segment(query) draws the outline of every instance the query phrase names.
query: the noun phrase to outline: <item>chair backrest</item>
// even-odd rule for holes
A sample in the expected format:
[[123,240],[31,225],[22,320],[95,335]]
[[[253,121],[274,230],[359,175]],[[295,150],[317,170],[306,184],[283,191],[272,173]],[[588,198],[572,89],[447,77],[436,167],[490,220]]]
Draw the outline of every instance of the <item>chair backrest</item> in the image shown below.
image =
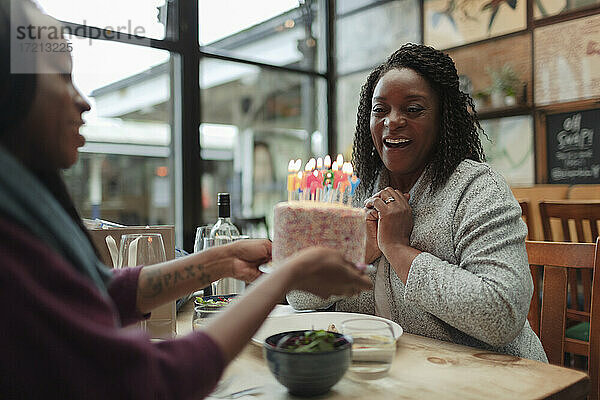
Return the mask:
[[522,217],[527,226],[528,230],[527,239],[531,239],[534,237],[532,228],[533,226],[531,212],[531,208],[528,200],[526,199],[518,199],[518,201],[522,211]]
[[[600,279],[598,275],[600,260],[600,239],[594,243],[579,243],[526,241],[527,251],[530,265],[544,267],[540,330],[540,339],[551,364],[563,365],[565,352],[583,355],[588,357],[588,372],[592,385],[590,393],[590,399],[597,399],[600,392],[599,372],[600,352]],[[590,271],[595,279],[593,280],[589,318],[590,325],[589,342],[569,338],[565,337],[566,320],[569,315],[567,308],[567,272],[570,269]]]
[[[545,240],[550,241],[579,242],[595,242],[598,235],[598,223],[600,219],[600,201],[594,200],[579,201],[565,200],[547,200],[539,203],[540,214]],[[571,269],[568,276],[569,288],[570,310],[589,312],[591,285],[591,273],[587,270],[580,270],[579,275],[577,270]],[[576,315],[571,315],[570,319],[581,321],[582,319]],[[578,296],[582,291],[583,297]]]
[[[588,200],[584,201],[572,200],[544,200],[539,203],[540,215],[542,222],[544,236],[544,240],[551,241],[580,242],[594,242],[598,236],[598,222],[600,219],[600,200]],[[552,224],[553,219],[560,221],[560,224]],[[573,224],[575,229],[570,229]]]

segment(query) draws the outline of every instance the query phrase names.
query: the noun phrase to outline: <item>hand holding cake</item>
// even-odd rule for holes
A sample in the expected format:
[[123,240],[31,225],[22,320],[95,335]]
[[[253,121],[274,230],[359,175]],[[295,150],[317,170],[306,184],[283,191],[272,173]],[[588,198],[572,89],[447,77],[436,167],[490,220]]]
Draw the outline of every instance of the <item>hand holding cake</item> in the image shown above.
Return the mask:
[[325,299],[332,295],[338,295],[351,296],[359,294],[362,290],[372,289],[371,279],[365,274],[368,267],[363,263],[359,269],[356,264],[349,261],[338,251],[331,249],[317,246],[301,250],[285,261],[276,273],[290,273],[290,289],[307,291]]

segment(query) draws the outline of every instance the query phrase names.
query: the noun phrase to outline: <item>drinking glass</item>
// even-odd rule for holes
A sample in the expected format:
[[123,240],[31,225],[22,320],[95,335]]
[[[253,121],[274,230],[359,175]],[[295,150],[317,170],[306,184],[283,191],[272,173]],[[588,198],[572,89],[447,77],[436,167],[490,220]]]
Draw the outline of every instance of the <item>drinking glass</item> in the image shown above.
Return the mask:
[[218,309],[214,310],[209,310],[199,306],[195,306],[192,321],[192,330],[199,330],[203,328],[207,323],[209,318],[210,318],[222,311]]
[[[211,290],[213,295],[241,294],[245,288],[245,282],[231,277],[225,277],[227,278],[222,278],[216,281],[211,284]],[[232,238],[228,237],[217,237],[215,238],[204,238],[203,243],[203,250],[213,247],[228,244],[232,242]]]
[[208,238],[210,237],[210,233],[213,225],[203,225],[205,226],[201,226],[196,229],[196,233],[194,245],[194,252],[198,252],[204,249],[204,241],[203,243],[204,238]]
[[[154,233],[152,234],[126,234],[121,236],[118,267],[121,268],[142,265],[146,266],[166,261],[166,255],[162,235]],[[139,327],[146,331],[146,320],[139,322]]]
[[119,268],[143,265],[150,265],[166,261],[166,255],[162,235],[157,233],[150,234],[126,234],[121,236],[119,256]]
[[396,346],[392,326],[385,321],[375,319],[359,318],[344,321],[342,324],[342,333],[353,337],[352,357],[352,361],[349,369],[349,373],[356,378],[368,380],[381,378],[387,375],[392,363],[396,350]]

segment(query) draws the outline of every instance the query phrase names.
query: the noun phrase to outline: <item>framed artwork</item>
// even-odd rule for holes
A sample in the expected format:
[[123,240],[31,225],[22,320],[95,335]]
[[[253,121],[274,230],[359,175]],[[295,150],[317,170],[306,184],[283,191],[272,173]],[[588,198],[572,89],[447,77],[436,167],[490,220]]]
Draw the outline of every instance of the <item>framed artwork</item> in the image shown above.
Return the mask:
[[542,105],[586,99],[600,96],[600,14],[592,16],[538,28],[534,29],[534,63],[535,85],[535,104]]
[[481,135],[481,140],[487,160],[491,167],[501,174],[510,186],[529,186],[535,184],[534,145],[533,118],[529,115],[479,121],[486,135]]
[[591,7],[595,5],[600,5],[600,0],[533,0],[533,12],[535,20],[556,15],[561,13],[565,13],[582,8]]
[[531,103],[532,91],[531,73],[532,69],[531,55],[532,45],[531,35],[526,33],[464,47],[448,51],[455,63],[459,76],[465,81],[465,90],[470,86],[466,84],[468,78],[471,89],[470,93],[474,100],[477,112],[486,111],[499,107],[506,107],[522,105]]
[[445,49],[517,31],[526,29],[527,25],[526,6],[526,0],[424,0],[424,43],[439,49]]

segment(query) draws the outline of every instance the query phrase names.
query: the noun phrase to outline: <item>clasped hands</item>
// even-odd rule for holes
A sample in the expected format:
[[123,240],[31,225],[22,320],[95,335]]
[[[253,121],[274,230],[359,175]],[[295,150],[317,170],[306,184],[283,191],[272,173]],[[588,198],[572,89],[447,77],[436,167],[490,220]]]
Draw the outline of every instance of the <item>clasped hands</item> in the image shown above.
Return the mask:
[[395,244],[409,245],[411,231],[413,227],[412,210],[408,202],[410,197],[408,193],[403,193],[390,187],[386,187],[369,198],[365,201],[365,205],[367,228],[367,239],[366,262],[371,263],[383,254],[389,259],[387,254]]

